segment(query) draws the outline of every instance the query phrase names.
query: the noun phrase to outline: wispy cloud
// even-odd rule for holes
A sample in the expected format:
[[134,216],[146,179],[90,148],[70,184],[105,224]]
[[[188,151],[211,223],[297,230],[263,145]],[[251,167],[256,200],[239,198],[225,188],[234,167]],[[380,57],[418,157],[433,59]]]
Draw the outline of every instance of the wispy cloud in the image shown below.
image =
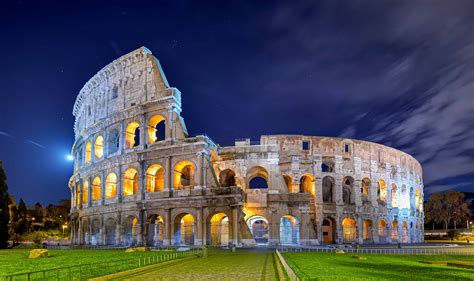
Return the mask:
[[28,143],[29,143],[36,146],[40,148],[43,148],[44,150],[45,146],[41,144],[31,140],[25,139],[25,142]]
[[[35,146],[43,149],[46,148],[45,146],[39,143],[29,139],[22,139],[24,142]],[[13,139],[17,139],[19,138],[11,134],[4,131],[0,131],[0,136],[2,136]],[[20,137],[19,139],[21,139]]]

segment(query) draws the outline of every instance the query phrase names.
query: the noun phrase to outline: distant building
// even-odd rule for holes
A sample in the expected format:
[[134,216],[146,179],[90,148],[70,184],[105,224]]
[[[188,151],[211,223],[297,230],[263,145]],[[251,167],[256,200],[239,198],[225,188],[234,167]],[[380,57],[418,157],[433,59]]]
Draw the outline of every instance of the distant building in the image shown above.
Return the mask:
[[[423,193],[422,168],[418,161],[406,153],[379,144],[351,139],[294,135],[280,135],[262,136],[257,144],[247,139],[237,140],[234,146],[220,147],[207,136],[189,136],[182,115],[181,92],[170,86],[158,61],[149,50],[143,47],[117,59],[102,69],[86,83],[76,100],[73,112],[75,119],[75,141],[72,151],[75,158],[74,173],[69,182],[73,204],[71,210],[73,244],[126,245],[220,245],[291,244],[312,245],[324,243],[404,243],[423,241]],[[226,115],[220,120],[209,120],[213,122],[225,122]]]

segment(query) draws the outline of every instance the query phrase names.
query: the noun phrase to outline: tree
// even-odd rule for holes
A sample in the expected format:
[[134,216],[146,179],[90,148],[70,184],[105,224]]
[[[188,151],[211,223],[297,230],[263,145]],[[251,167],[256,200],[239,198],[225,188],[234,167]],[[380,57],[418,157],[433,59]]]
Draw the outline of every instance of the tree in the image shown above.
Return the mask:
[[0,249],[4,249],[8,246],[9,234],[8,230],[8,226],[10,219],[10,212],[9,208],[10,198],[8,192],[7,179],[5,171],[3,167],[3,163],[4,162],[0,161]]
[[470,216],[470,212],[468,203],[464,199],[464,193],[452,191],[441,193],[434,193],[430,198],[428,202],[425,207],[425,215],[428,220],[437,223],[443,223],[447,231],[449,225],[452,223],[454,224],[454,228],[456,228],[458,223],[465,220]]

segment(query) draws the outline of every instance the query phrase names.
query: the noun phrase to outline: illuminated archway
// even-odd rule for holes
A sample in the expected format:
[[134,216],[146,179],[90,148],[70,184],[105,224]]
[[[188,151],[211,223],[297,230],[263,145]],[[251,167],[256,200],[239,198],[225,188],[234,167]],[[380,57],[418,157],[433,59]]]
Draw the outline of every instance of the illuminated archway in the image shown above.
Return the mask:
[[107,199],[114,198],[116,197],[116,193],[117,177],[115,173],[111,173],[107,175],[106,180],[105,192],[105,196]]
[[401,192],[400,208],[405,209],[409,209],[410,207],[410,197],[408,189],[406,186],[407,185],[402,185]]
[[265,218],[261,216],[252,216],[247,220],[247,224],[257,244],[267,244],[269,240],[269,227],[268,220]]
[[379,179],[378,182],[378,197],[380,201],[386,203],[387,201],[387,187],[386,183],[383,179]]
[[123,242],[124,246],[132,246],[137,244],[137,238],[138,220],[136,217],[132,216],[126,218],[123,224],[124,235],[123,236]]
[[392,185],[391,194],[391,204],[392,208],[397,208],[399,207],[398,190],[397,186],[394,182]]
[[405,221],[403,221],[402,224],[402,243],[408,243],[409,241],[409,234],[408,223]]
[[86,144],[85,151],[85,163],[89,163],[91,161],[92,155],[92,146],[91,142],[87,142]]
[[299,227],[299,222],[298,218],[290,215],[287,215],[280,218],[280,243],[284,245],[287,244],[299,244],[299,238],[300,234]]
[[140,125],[139,123],[134,121],[129,123],[126,129],[125,135],[126,147],[128,148],[132,148],[136,146],[140,145]]
[[123,195],[126,196],[130,196],[138,193],[138,173],[135,169],[131,168],[130,168],[125,171],[123,181]]
[[369,191],[371,183],[370,179],[366,178],[363,178],[361,185],[361,195],[365,196],[369,196]]
[[216,213],[210,218],[209,222],[208,237],[208,241],[210,245],[214,245],[227,246],[230,240],[230,227],[229,220],[228,216],[224,213]]
[[283,175],[283,176],[287,189],[288,192],[292,192],[292,180],[291,176],[287,175]]
[[322,227],[323,243],[326,244],[330,244],[334,243],[336,239],[335,238],[336,233],[337,233],[335,220],[331,218],[326,218],[323,220]]
[[415,192],[415,207],[418,211],[419,210],[420,204],[420,193],[418,189],[416,189]]
[[148,217],[147,224],[147,245],[150,246],[156,246],[163,245],[164,229],[164,222],[162,217],[157,215],[152,215]]
[[371,220],[364,220],[363,227],[363,239],[365,243],[372,243],[373,241],[373,224]]
[[194,164],[189,161],[180,161],[175,165],[174,172],[174,187],[176,190],[187,189],[191,189],[194,185],[194,178],[195,168]]
[[151,145],[152,144],[158,141],[163,140],[166,138],[165,132],[166,130],[166,126],[165,119],[163,116],[159,115],[154,115],[150,120],[148,124],[148,141]]
[[192,215],[187,213],[183,213],[175,217],[174,224],[174,232],[173,236],[175,245],[194,245],[195,233],[195,220]]
[[87,203],[88,202],[89,186],[89,181],[85,181],[84,184],[82,194],[82,201],[83,203]]
[[299,192],[302,193],[310,193],[311,197],[314,197],[315,189],[315,183],[314,176],[313,176],[309,174],[306,174],[302,176],[300,180],[300,188]]
[[236,176],[234,171],[230,169],[225,169],[219,173],[219,182],[222,187],[227,187],[234,186],[236,185],[236,181],[235,176]]
[[75,197],[76,201],[75,204],[76,202],[76,207],[80,207],[81,206],[81,202],[82,190],[81,185],[78,183],[76,186],[76,192]]
[[153,164],[147,169],[146,176],[146,192],[163,192],[164,190],[164,170],[161,166],[157,164]]
[[385,243],[389,242],[387,240],[388,233],[387,224],[385,220],[382,219],[379,221],[378,228],[379,243]]
[[357,233],[357,225],[355,220],[351,218],[345,218],[342,222],[343,238],[344,242],[354,242],[356,241]]
[[269,176],[267,170],[260,166],[256,166],[254,167],[253,167],[247,171],[247,187],[250,189],[264,189],[268,188],[268,182]]
[[396,220],[395,219],[392,223],[392,231],[391,236],[392,242],[398,242],[398,221]]
[[104,154],[104,140],[102,136],[98,136],[95,141],[94,144],[94,153],[96,158],[102,158]]
[[101,181],[99,177],[95,177],[93,180],[92,185],[92,200],[95,201],[100,200],[101,198]]

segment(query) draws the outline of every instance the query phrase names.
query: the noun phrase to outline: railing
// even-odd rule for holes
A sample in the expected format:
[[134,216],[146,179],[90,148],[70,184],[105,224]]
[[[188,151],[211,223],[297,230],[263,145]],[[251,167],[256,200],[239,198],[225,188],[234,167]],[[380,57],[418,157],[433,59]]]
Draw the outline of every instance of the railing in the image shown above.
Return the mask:
[[201,251],[198,249],[193,249],[186,252],[178,252],[147,257],[110,261],[97,263],[81,264],[72,266],[27,272],[11,274],[0,276],[0,281],[41,280],[63,280],[80,281],[92,278],[129,270],[141,267],[195,255]]
[[410,248],[369,248],[362,248],[358,249],[354,248],[306,248],[286,247],[282,247],[277,249],[280,253],[289,252],[310,252],[333,253],[342,249],[345,253],[358,254],[384,254],[401,255],[408,254],[412,255],[433,254],[461,255],[474,255],[474,248],[464,247],[466,248],[455,248],[444,249],[436,248],[432,249]]

